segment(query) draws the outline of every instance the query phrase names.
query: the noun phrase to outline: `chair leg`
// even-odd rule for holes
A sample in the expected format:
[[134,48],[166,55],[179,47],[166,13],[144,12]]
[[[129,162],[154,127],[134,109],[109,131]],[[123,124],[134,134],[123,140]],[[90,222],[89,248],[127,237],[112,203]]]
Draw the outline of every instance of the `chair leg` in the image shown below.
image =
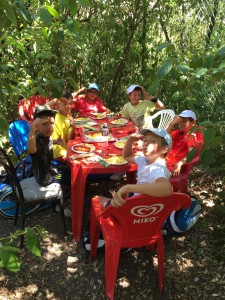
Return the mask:
[[63,203],[64,205],[64,198],[61,198],[59,203],[60,209],[60,213],[63,224],[63,230],[64,236],[67,236],[67,232],[65,219],[64,210]]
[[[21,230],[24,230],[25,229],[26,213],[26,209],[23,207],[21,207],[21,219],[22,217],[21,224]],[[21,235],[20,240],[20,248],[22,249],[24,245],[24,235]]]
[[117,242],[115,242],[112,240],[109,240],[105,241],[105,284],[106,294],[109,299],[112,300],[114,299],[114,292],[116,279],[118,266],[120,255],[120,251],[121,249]]
[[95,258],[97,251],[98,240],[99,238],[100,232],[100,228],[99,219],[98,221],[94,215],[92,218],[91,216],[90,233],[90,241],[91,245],[90,256],[90,260],[91,262],[94,256]]
[[157,245],[157,249],[158,265],[158,279],[160,292],[162,291],[163,287],[164,268],[164,245],[162,236],[161,236],[158,241]]
[[17,201],[16,205],[16,209],[14,219],[14,226],[18,225],[17,224],[18,216],[19,209],[19,205]]

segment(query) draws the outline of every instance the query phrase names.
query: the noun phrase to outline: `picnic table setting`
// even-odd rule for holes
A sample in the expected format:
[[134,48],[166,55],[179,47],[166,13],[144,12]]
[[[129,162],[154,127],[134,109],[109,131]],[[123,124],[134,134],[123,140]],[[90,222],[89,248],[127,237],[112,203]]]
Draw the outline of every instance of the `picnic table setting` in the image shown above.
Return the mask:
[[[107,174],[119,172],[126,172],[127,182],[131,183],[135,183],[135,173],[138,167],[134,164],[128,163],[122,156],[122,150],[126,140],[129,135],[136,132],[136,127],[129,121],[118,114],[94,113],[89,116],[78,116],[74,118],[75,130],[75,136],[74,140],[70,140],[67,145],[67,156],[69,165],[71,169],[71,194],[72,216],[72,225],[73,239],[80,241],[82,218],[86,179],[88,174]],[[107,123],[107,135],[104,135],[103,128]],[[133,151],[140,151],[140,145],[137,144]]]

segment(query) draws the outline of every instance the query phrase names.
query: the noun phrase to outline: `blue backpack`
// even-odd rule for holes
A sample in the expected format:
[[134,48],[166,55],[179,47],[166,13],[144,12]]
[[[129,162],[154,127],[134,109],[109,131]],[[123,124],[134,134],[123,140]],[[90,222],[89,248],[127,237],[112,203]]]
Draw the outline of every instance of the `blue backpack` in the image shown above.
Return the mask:
[[202,208],[200,202],[193,196],[191,196],[191,200],[192,202],[191,206],[187,209],[182,209],[178,211],[173,211],[170,216],[166,221],[163,226],[163,234],[166,235],[171,236],[188,231],[190,229],[196,224],[201,214],[202,210]]

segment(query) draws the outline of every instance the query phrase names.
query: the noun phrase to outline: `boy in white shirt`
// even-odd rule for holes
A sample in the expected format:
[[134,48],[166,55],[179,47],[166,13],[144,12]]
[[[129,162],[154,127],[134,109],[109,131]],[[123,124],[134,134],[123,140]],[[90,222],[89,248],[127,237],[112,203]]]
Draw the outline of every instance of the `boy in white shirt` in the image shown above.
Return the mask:
[[[165,164],[165,158],[172,145],[172,140],[170,135],[164,129],[152,128],[139,130],[141,132],[130,135],[126,142],[122,155],[127,161],[138,165],[137,178],[137,184],[127,184],[121,187],[117,192],[113,194],[113,199],[111,199],[101,196],[99,198],[103,208],[110,204],[115,207],[120,207],[127,201],[123,200],[131,193],[134,193],[134,196],[141,194],[162,197],[170,196],[172,193],[172,187],[169,181],[170,173]],[[141,139],[143,140],[143,156],[136,156],[133,152],[131,145]]]

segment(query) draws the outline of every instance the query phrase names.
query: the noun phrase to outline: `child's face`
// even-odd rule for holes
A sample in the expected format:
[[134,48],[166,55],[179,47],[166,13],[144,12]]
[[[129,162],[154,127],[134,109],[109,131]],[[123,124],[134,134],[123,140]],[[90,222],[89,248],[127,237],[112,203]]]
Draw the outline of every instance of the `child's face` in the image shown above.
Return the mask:
[[96,89],[92,89],[87,91],[88,100],[94,101],[98,96],[98,91]]
[[63,98],[60,98],[60,101],[58,105],[58,110],[61,115],[66,116],[67,116],[71,109],[72,101],[72,100],[70,97],[69,99],[65,98],[61,97]]
[[179,117],[179,120],[178,125],[180,130],[187,132],[195,123],[194,119],[193,121],[190,121],[190,119],[185,117]]
[[41,120],[37,126],[38,130],[38,132],[41,136],[46,137],[50,137],[52,135],[54,128],[55,121],[54,117],[50,116],[40,117]]
[[135,106],[138,104],[142,96],[142,91],[140,90],[135,90],[128,95],[130,99],[132,105]]
[[163,146],[162,143],[162,138],[158,136],[151,132],[148,132],[143,138],[143,154],[152,162],[153,162],[159,157],[164,157],[164,155],[167,151],[168,150],[168,146]]

